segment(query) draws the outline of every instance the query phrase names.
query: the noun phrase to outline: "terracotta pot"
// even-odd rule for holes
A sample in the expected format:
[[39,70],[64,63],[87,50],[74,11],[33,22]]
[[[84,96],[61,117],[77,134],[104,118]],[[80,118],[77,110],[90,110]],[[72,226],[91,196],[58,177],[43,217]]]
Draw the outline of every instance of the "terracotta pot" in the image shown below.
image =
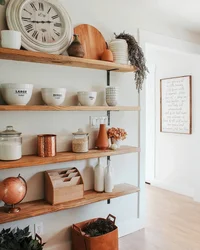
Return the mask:
[[105,124],[100,124],[100,128],[96,144],[96,146],[99,148],[97,149],[104,150],[108,149],[109,146],[108,139],[107,131],[106,126]]
[[78,35],[75,34],[74,37],[74,39],[70,46],[68,47],[67,51],[69,56],[78,57],[83,58],[85,54],[84,48],[83,47],[78,38]]

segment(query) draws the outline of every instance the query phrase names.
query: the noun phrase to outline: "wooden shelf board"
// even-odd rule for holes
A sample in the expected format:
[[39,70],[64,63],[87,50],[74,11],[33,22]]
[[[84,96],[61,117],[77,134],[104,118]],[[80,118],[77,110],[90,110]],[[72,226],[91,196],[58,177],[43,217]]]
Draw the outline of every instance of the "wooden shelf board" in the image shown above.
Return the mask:
[[47,106],[43,105],[27,106],[20,106],[4,105],[0,105],[0,111],[140,111],[140,107],[136,106],[116,106],[112,107],[108,106]]
[[130,194],[139,192],[139,188],[129,184],[120,184],[115,186],[114,191],[111,193],[97,193],[94,191],[86,191],[84,197],[84,198],[77,200],[68,202],[53,206],[49,204],[43,200],[29,202],[20,204],[21,210],[17,215],[15,214],[9,214],[4,212],[4,208],[2,206],[0,209],[0,224],[16,221],[21,220],[28,218],[42,215],[60,211],[64,210],[78,207],[98,202],[123,196]]
[[5,169],[21,168],[26,167],[37,166],[51,164],[65,162],[82,160],[96,158],[110,156],[126,154],[140,152],[140,148],[129,146],[121,146],[121,148],[116,150],[91,150],[90,149],[88,153],[83,153],[63,152],[59,153],[54,157],[46,157],[44,158],[33,155],[27,156],[23,156],[20,160],[14,161],[0,161],[0,170]]
[[17,50],[2,48],[0,48],[0,59],[17,61],[30,62],[36,63],[51,64],[66,66],[74,67],[87,68],[101,70],[114,70],[117,72],[135,72],[136,68],[132,66],[112,63],[99,60],[94,60],[81,58],[65,56],[61,55],[54,55],[45,53],[28,51],[22,50]]

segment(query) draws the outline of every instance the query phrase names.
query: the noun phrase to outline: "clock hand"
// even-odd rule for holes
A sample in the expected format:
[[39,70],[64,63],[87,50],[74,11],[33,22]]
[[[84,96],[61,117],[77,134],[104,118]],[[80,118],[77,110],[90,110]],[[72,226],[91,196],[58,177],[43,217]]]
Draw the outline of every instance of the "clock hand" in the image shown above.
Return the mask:
[[51,21],[31,21],[27,20],[27,22],[34,23],[38,23],[36,24],[43,23],[41,24],[50,23],[54,23]]

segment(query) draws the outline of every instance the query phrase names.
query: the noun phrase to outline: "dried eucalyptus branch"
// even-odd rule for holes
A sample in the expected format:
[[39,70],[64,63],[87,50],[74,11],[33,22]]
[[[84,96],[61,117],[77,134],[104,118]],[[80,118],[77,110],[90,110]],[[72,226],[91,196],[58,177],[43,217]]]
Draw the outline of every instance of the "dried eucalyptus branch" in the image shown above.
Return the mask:
[[131,35],[124,32],[117,35],[114,33],[116,39],[125,39],[128,45],[128,54],[131,65],[135,66],[139,69],[138,70],[135,74],[136,88],[138,91],[142,90],[142,85],[147,75],[147,73],[149,73],[148,69],[146,66],[146,61],[142,49],[138,44],[134,37]]

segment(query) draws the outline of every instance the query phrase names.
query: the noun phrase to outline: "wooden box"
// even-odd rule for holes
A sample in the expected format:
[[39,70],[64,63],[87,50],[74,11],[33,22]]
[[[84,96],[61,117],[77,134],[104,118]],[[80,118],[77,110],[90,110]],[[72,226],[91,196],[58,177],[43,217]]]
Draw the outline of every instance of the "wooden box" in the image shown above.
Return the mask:
[[76,168],[72,168],[70,169],[45,171],[45,198],[47,202],[53,205],[54,205],[74,200],[83,198],[84,194],[84,186],[82,177],[79,172]]

